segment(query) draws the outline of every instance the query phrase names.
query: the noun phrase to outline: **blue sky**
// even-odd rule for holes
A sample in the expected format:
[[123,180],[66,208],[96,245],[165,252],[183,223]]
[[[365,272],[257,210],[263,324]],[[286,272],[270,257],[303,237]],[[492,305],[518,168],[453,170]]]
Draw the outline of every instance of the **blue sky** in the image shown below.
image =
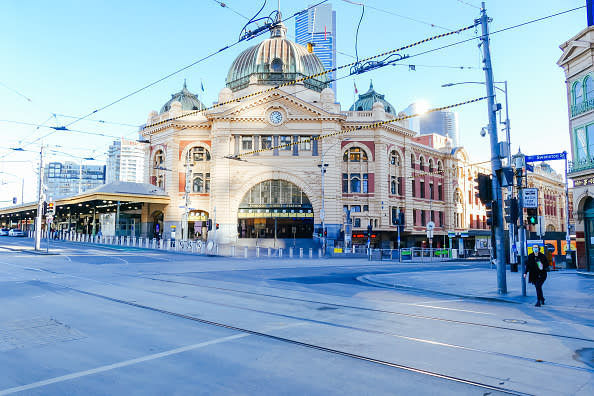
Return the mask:
[[[240,14],[251,17],[264,2],[231,0],[225,1],[229,8],[223,8],[215,0],[143,1],[119,1],[83,2],[79,1],[3,0],[0,28],[0,137],[0,181],[4,184],[0,194],[0,202],[21,194],[21,181],[25,178],[25,202],[34,200],[40,138],[54,131],[45,127],[67,125],[78,117],[101,108],[236,41],[246,21]],[[508,81],[512,152],[517,152],[519,145],[525,154],[552,153],[570,149],[564,72],[555,64],[561,54],[559,45],[586,27],[586,9],[577,11],[492,35],[491,46],[495,81]],[[338,100],[346,111],[354,101],[353,81],[361,93],[366,92],[371,79],[376,90],[398,109],[403,109],[416,100],[425,99],[435,108],[486,95],[484,85],[470,85],[442,88],[442,83],[485,80],[477,39],[418,56],[422,52],[478,36],[472,30],[402,51],[410,57],[397,66],[387,67],[354,77],[348,76],[338,82]],[[265,35],[226,50],[68,127],[82,132],[57,131],[42,140],[48,147],[48,160],[64,160],[91,157],[104,161],[108,145],[119,136],[133,138],[151,110],[158,110],[182,85],[185,77],[189,90],[200,95],[201,81],[204,85],[203,102],[210,106],[224,86],[227,71],[234,58],[244,49],[258,43]],[[358,57],[364,58],[471,24],[479,15],[480,0],[429,0],[422,2],[367,0],[350,2],[331,0],[337,15],[337,64],[352,63],[355,52],[355,31],[361,15],[361,2],[366,5],[358,36]],[[488,0],[486,6],[492,32],[584,5],[586,0]],[[459,108],[461,142],[476,163],[490,159],[488,138],[481,138],[479,132],[487,123],[486,101]],[[283,16],[287,18],[313,2],[281,1]],[[267,15],[277,7],[277,1],[268,1],[263,13]],[[293,19],[286,23],[290,38],[295,36]],[[551,162],[554,168],[562,173],[564,164]],[[14,152],[13,147],[22,147],[29,151]],[[409,64],[415,65],[415,71],[409,71]],[[498,98],[503,104],[504,96],[498,93]]]

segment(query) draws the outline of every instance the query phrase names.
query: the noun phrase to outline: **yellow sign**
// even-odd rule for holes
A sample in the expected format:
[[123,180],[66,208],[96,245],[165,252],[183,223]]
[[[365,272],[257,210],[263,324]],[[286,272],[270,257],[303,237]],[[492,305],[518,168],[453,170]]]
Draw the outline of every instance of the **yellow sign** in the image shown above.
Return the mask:
[[334,253],[342,253],[343,251],[343,249],[341,248],[336,248],[335,246],[334,251]]

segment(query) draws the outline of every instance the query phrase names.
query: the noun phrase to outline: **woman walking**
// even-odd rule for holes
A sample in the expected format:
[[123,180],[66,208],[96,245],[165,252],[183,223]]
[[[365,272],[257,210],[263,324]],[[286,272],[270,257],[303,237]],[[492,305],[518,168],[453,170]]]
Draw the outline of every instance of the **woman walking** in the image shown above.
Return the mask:
[[540,247],[537,245],[533,245],[533,253],[528,256],[527,265],[524,274],[524,279],[529,273],[528,279],[530,283],[534,284],[537,296],[537,302],[534,306],[539,307],[545,303],[545,299],[542,290],[542,286],[546,279],[549,266],[546,255],[540,252]]

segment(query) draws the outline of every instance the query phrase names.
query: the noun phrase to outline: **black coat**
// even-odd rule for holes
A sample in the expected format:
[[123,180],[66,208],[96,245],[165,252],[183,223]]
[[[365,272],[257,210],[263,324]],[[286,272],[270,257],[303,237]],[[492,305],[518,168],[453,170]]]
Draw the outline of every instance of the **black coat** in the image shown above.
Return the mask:
[[[529,283],[534,284],[538,279],[542,284],[546,279],[549,266],[547,259],[545,254],[540,252],[536,255],[533,253],[528,255],[527,265],[524,273],[529,273],[528,277]],[[543,270],[538,269],[537,260],[541,261],[543,265]]]

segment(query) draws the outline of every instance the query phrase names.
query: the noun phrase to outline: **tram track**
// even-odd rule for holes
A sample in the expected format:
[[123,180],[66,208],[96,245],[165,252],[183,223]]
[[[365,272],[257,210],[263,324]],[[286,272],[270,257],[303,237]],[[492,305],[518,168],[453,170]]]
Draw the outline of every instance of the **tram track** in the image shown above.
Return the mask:
[[[172,311],[131,301],[121,299],[60,284],[53,282],[46,282],[52,285],[78,293],[116,303],[121,304],[170,316],[188,320],[208,325],[235,331],[302,347],[316,350],[374,364],[428,376],[462,384],[473,386],[484,390],[500,392],[506,394],[522,396],[527,396],[532,394],[511,389],[480,382],[449,375],[437,372],[388,361],[320,345],[301,341],[272,334],[253,330],[224,323],[205,319],[190,315]],[[349,326],[340,326],[349,329],[356,329],[355,327]],[[287,315],[281,315],[287,318],[294,318]],[[293,319],[304,320],[296,317]]]
[[[338,308],[344,308],[369,312],[387,314],[412,318],[444,322],[464,325],[468,325],[494,329],[503,330],[549,337],[589,342],[594,343],[594,338],[586,338],[569,335],[549,333],[511,327],[457,320],[439,317],[401,312],[343,304],[307,299],[283,296],[272,294],[255,292],[214,286],[201,285],[193,283],[185,282],[142,276],[131,276],[137,278],[142,278],[161,282],[179,284],[196,287],[221,291],[230,292],[291,301],[318,304],[324,306],[330,306]],[[290,290],[291,292],[308,293],[307,291],[299,290]]]

